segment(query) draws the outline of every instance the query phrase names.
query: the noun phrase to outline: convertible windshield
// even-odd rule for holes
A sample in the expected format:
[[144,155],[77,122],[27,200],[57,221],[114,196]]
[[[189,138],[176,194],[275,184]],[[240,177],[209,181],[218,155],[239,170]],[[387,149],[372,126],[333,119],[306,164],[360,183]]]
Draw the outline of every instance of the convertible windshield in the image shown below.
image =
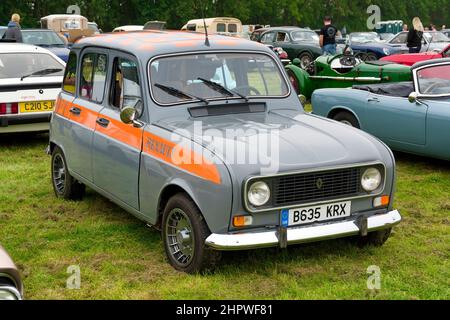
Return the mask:
[[154,98],[158,103],[166,105],[188,102],[196,100],[233,99],[238,99],[269,96],[274,97],[280,97],[288,95],[288,87],[285,80],[276,63],[270,56],[254,53],[222,53],[212,54],[200,54],[184,55],[160,58],[151,63],[150,70],[151,90]]
[[450,64],[445,65],[440,65],[429,67],[422,69],[417,72],[417,79],[419,86],[419,93],[427,95],[450,95]]
[[21,78],[25,76],[29,77],[30,75],[34,75],[34,73],[44,71],[42,70],[54,69],[55,72],[44,72],[44,74],[39,73],[37,76],[43,77],[58,76],[62,76],[63,72],[64,66],[48,54],[42,53],[9,53],[7,54],[0,54],[0,79],[13,78]]
[[351,42],[360,43],[379,42],[381,41],[381,39],[379,35],[375,33],[352,33],[351,35],[350,33],[350,38]]

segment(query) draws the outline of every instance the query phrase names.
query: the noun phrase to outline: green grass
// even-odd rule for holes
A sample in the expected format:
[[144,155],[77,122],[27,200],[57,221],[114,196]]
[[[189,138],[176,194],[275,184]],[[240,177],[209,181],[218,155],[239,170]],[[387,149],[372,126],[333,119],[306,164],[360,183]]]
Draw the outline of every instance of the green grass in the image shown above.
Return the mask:
[[[450,267],[449,263],[450,241],[450,163],[402,154],[396,154],[398,162],[398,181],[395,207],[399,209],[404,219],[383,247],[361,249],[345,239],[291,247],[284,251],[273,249],[226,254],[221,264],[215,272],[204,275],[188,275],[174,271],[166,262],[159,234],[101,196],[89,190],[83,202],[71,202],[55,199],[50,182],[50,158],[44,152],[49,136],[20,135],[0,138],[0,242],[9,252],[22,272],[26,299],[293,299],[450,299]],[[372,293],[366,288],[367,269],[371,264],[381,267],[381,290]],[[81,290],[66,290],[67,269],[71,265],[79,265],[81,269]]]

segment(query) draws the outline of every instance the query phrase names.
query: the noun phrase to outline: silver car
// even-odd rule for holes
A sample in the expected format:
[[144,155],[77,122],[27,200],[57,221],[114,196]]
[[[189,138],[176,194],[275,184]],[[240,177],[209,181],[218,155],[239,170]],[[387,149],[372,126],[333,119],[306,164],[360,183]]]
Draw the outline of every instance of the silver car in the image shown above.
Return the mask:
[[361,243],[380,245],[386,241],[393,226],[400,222],[401,216],[393,207],[395,183],[395,162],[391,150],[377,139],[361,131],[334,121],[305,113],[299,100],[288,80],[281,62],[272,50],[258,43],[241,39],[217,35],[205,39],[205,34],[163,31],[117,33],[82,39],[73,46],[65,73],[63,89],[58,98],[51,123],[49,152],[52,156],[51,167],[53,185],[56,196],[65,199],[81,199],[87,185],[145,222],[160,228],[168,262],[178,270],[191,273],[211,268],[219,261],[221,251],[275,247],[349,236],[358,236]]

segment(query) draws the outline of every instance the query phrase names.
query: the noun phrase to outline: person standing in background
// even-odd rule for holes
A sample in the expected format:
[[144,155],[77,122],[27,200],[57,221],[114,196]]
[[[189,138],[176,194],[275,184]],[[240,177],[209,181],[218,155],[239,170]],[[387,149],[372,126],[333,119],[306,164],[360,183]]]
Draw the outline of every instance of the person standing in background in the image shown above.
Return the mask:
[[2,38],[8,40],[14,40],[19,43],[23,42],[22,38],[22,34],[20,24],[20,15],[16,13],[14,13],[11,18],[11,20],[8,25],[8,27],[5,33]]
[[407,46],[409,49],[409,53],[417,53],[421,52],[424,29],[423,25],[420,19],[421,18],[415,17],[412,22],[413,28],[410,29],[408,33],[407,40]]
[[407,24],[403,24],[403,28],[402,31],[407,32],[408,30],[408,25]]
[[325,55],[329,54],[330,55],[336,55],[336,36],[338,32],[337,28],[336,27],[332,25],[332,21],[331,17],[327,16],[324,19],[324,27],[321,29],[320,34],[320,38],[319,42],[322,49],[322,53]]

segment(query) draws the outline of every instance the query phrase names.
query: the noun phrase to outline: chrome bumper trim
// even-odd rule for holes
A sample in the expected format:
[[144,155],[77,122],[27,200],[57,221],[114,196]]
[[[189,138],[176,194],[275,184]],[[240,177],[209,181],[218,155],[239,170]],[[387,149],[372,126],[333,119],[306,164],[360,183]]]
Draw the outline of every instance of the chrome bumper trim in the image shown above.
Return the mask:
[[[232,250],[243,250],[278,246],[280,242],[278,231],[272,230],[271,231],[253,232],[226,234],[211,234],[205,241],[206,245],[214,249],[227,251]],[[361,230],[359,224],[359,219],[350,221],[346,221],[306,227],[292,227],[287,229],[287,244],[295,244],[312,242],[343,237],[360,234]],[[367,217],[367,232],[390,228],[400,223],[402,218],[397,210],[393,210],[384,214],[380,214]]]

